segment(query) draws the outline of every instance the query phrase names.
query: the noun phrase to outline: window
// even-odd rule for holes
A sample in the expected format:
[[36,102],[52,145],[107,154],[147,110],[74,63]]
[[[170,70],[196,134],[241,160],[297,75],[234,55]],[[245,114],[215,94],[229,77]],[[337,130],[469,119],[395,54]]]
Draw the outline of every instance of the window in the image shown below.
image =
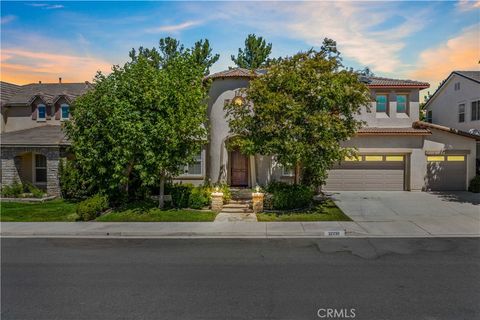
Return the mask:
[[456,161],[454,162],[458,161],[463,162],[465,160],[464,157],[465,156],[447,156],[447,161]]
[[454,91],[459,91],[460,89],[460,82],[456,82],[454,85]]
[[285,176],[290,176],[290,177],[295,175],[294,168],[290,167],[289,167],[282,166],[282,175]]
[[391,155],[393,156],[386,156],[386,161],[393,162],[402,162],[404,159],[404,157],[400,155],[399,156],[395,156]]
[[375,156],[377,155],[372,155],[368,156],[365,156],[365,161],[383,161],[383,156],[381,155]]
[[362,156],[359,156],[355,157],[355,156],[350,157],[346,156],[344,159],[344,161],[348,162],[357,161],[362,161]]
[[465,104],[460,104],[458,107],[458,120],[460,123],[465,122]]
[[387,104],[388,102],[387,95],[381,94],[376,96],[376,112],[381,112],[386,113],[387,111]]
[[45,121],[46,119],[46,106],[42,104],[39,104],[37,107],[37,120],[40,121]]
[[445,161],[445,157],[443,156],[427,156],[427,161],[430,162],[440,162]]
[[45,156],[36,153],[35,158],[35,182],[38,183],[46,183],[47,181],[47,161]]
[[427,119],[426,119],[428,123],[432,123],[433,119],[433,115],[431,110],[430,110],[428,111],[427,112]]
[[195,158],[193,163],[184,166],[183,176],[184,175],[190,175],[201,176],[203,173],[203,159],[202,152],[195,157]]
[[61,107],[61,120],[64,120],[69,119],[69,105],[66,104],[62,104]]
[[473,101],[471,104],[471,121],[473,121],[480,120],[480,100],[476,100],[478,101]]
[[397,95],[397,113],[407,113],[407,106],[408,100],[407,95]]

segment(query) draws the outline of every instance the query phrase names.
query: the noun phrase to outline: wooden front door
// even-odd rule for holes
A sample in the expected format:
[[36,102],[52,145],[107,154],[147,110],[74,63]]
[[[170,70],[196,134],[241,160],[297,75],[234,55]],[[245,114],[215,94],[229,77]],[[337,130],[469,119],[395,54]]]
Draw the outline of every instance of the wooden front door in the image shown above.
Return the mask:
[[242,154],[237,150],[230,152],[231,166],[231,186],[248,186],[248,157]]

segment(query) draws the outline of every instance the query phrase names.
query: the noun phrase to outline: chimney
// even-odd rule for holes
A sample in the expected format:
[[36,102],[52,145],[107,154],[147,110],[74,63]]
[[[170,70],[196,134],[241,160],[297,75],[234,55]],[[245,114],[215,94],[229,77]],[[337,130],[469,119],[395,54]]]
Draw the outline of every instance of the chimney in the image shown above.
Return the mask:
[[59,83],[62,83],[62,79],[63,78],[59,77]]
[[38,84],[42,84],[42,81],[40,80],[39,79]]

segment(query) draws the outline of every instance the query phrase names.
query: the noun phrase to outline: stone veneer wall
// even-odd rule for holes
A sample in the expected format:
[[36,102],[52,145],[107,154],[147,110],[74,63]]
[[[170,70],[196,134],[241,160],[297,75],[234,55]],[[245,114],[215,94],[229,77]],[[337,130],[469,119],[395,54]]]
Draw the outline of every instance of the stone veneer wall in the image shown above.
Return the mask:
[[60,157],[60,147],[27,147],[1,146],[1,181],[2,185],[7,185],[12,184],[16,179],[19,183],[21,172],[19,172],[21,158],[20,156],[25,153],[30,152],[44,155],[47,160],[47,179],[46,192],[50,195],[60,196],[59,176],[58,173]]

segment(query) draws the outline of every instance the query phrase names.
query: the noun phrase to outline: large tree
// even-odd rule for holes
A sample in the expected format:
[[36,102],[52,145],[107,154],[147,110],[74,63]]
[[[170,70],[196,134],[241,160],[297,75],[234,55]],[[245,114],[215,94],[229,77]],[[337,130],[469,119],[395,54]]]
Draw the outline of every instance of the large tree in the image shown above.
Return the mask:
[[204,69],[201,65],[194,63],[194,58],[189,49],[169,57],[167,64],[162,57],[157,65],[152,60],[154,49],[149,49],[149,55],[140,54],[122,67],[114,66],[110,75],[98,74],[95,79],[93,89],[77,99],[72,109],[73,121],[66,124],[66,132],[72,143],[72,148],[83,178],[99,192],[105,193],[113,198],[126,195],[134,177],[144,186],[160,186],[160,199],[159,206],[163,207],[163,187],[166,179],[170,176],[178,174],[180,167],[192,161],[195,155],[199,153],[205,137],[206,107],[207,88],[203,85]]
[[249,34],[245,40],[245,45],[244,49],[239,48],[237,56],[232,55],[231,58],[232,60],[238,67],[250,69],[255,69],[267,66],[270,61],[268,58],[271,52],[272,48],[272,44],[270,43],[267,44],[265,40],[260,36],[258,37],[254,34]]
[[270,66],[266,74],[253,79],[244,93],[245,99],[243,104],[233,103],[226,106],[231,131],[238,135],[237,143],[246,154],[257,154],[275,156],[280,164],[295,169],[297,182],[302,178],[305,184],[318,186],[325,182],[328,169],[335,163],[355,154],[355,150],[341,147],[341,142],[351,137],[362,124],[353,117],[362,107],[368,105],[370,98],[368,89],[359,79],[359,73],[343,69],[340,55],[333,40],[326,39],[320,51],[311,50],[281,59]]

